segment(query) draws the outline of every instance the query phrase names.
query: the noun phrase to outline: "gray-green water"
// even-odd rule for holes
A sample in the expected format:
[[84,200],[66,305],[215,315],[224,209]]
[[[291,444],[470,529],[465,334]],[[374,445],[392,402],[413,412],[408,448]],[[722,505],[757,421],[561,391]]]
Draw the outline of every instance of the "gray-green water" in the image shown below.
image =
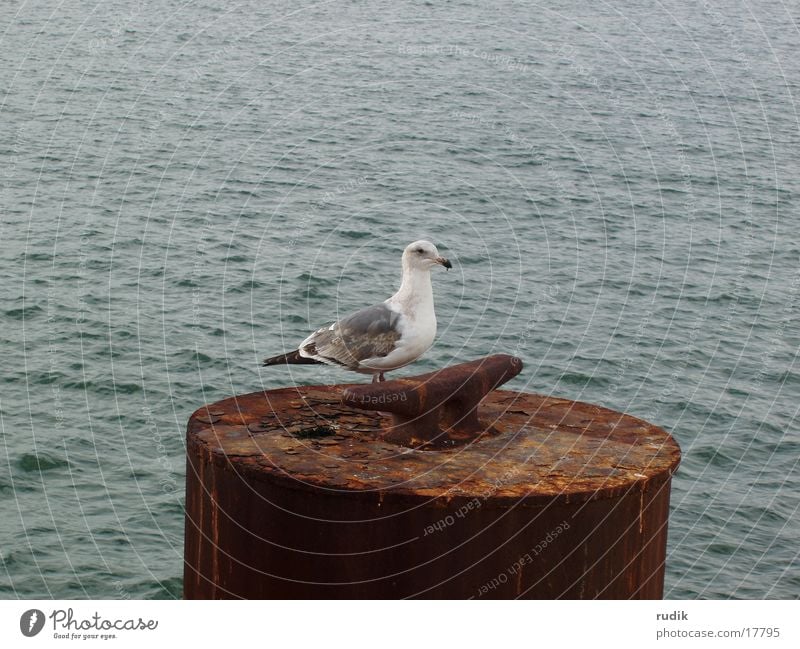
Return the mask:
[[428,2],[113,2],[0,4],[1,335],[0,594],[5,597],[177,597],[182,573],[183,434],[188,414],[200,405],[232,394],[298,383],[346,381],[352,377],[335,369],[257,367],[260,358],[289,348],[335,314],[386,298],[398,284],[398,255],[408,241],[429,236],[454,261],[455,270],[434,276],[440,330],[435,347],[404,375],[501,351],[520,354],[527,368],[509,387],[595,402],[646,418],[673,431],[685,454],[673,486],[666,597],[796,598],[800,592],[798,299],[800,291],[797,155],[799,70],[797,6],[781,2]]

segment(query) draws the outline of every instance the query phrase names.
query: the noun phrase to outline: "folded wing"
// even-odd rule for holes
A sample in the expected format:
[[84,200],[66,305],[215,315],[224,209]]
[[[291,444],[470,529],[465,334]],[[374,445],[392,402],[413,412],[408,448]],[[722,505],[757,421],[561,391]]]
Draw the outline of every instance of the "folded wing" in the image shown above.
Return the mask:
[[358,370],[363,360],[385,357],[395,350],[397,342],[401,337],[401,314],[395,311],[385,302],[358,311],[327,327],[322,328],[313,333],[300,344],[299,349],[300,356],[322,362],[340,365],[352,370]]

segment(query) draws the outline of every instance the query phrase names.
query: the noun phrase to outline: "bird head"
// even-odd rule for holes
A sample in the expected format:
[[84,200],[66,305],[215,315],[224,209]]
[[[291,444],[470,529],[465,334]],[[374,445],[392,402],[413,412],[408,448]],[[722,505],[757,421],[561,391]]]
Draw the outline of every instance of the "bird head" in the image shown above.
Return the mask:
[[430,270],[433,266],[440,265],[448,269],[452,268],[450,261],[440,255],[435,245],[428,241],[424,240],[419,240],[408,245],[405,249],[403,255],[403,265],[412,268]]

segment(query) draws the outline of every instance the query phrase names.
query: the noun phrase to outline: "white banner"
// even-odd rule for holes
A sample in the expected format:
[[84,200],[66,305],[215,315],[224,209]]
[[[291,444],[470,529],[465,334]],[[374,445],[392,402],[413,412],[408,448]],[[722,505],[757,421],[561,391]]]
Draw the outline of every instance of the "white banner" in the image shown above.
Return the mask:
[[578,602],[525,601],[476,602],[398,601],[88,601],[0,601],[0,639],[3,647],[138,647],[169,644],[176,647],[231,647],[231,643],[258,642],[258,646],[314,647],[358,649],[426,647],[495,648],[558,646],[585,641],[588,646],[625,646],[648,647],[688,646],[799,647],[800,605],[797,601],[610,601]]

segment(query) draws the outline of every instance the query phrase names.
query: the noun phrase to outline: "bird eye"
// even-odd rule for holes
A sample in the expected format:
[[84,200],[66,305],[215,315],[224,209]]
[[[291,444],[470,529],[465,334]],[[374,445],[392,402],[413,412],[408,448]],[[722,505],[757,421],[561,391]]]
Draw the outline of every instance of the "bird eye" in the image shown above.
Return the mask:
[[417,248],[416,251],[417,253],[422,254],[424,253],[424,249],[422,248]]

